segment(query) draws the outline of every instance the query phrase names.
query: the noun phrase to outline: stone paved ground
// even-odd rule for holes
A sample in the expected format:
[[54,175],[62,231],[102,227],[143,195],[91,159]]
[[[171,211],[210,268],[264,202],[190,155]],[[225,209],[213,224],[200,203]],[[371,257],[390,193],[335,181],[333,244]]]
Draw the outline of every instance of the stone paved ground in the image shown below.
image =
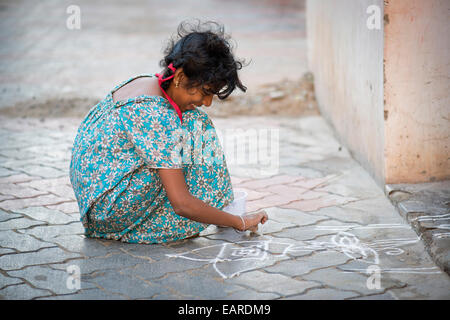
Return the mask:
[[412,226],[424,242],[428,251],[435,261],[446,273],[450,274],[450,180],[444,181],[413,184],[391,184],[386,186],[385,191],[390,200],[397,208],[399,212]]
[[[109,0],[106,5],[105,1],[79,0],[42,0],[38,2],[22,0],[0,2],[0,38],[2,42],[0,49],[0,109],[16,105],[29,107],[35,105],[48,106],[52,113],[57,113],[63,102],[73,101],[76,109],[88,105],[114,85],[137,74],[160,72],[158,65],[168,38],[173,34],[181,21],[190,18],[217,21],[224,24],[226,32],[232,35],[236,56],[249,62],[240,76],[250,93],[260,85],[285,79],[297,80],[307,71],[305,7],[304,0],[258,0],[236,1],[206,0],[171,0],[169,7],[167,0]],[[71,16],[69,8],[76,4],[80,11],[80,29],[68,29],[66,23]]]
[[[0,298],[7,299],[450,299],[450,279],[432,260],[418,236],[365,171],[352,159],[347,150],[338,143],[322,118],[315,116],[301,119],[266,117],[253,118],[213,119],[221,136],[257,134],[259,141],[266,141],[264,134],[275,138],[275,143],[258,149],[280,157],[266,159],[263,152],[256,154],[256,164],[241,164],[231,156],[228,160],[234,187],[248,191],[248,211],[266,209],[270,219],[258,234],[238,233],[229,228],[210,227],[197,238],[164,245],[139,245],[85,238],[68,176],[71,147],[80,119],[61,118],[55,119],[0,118]],[[77,270],[82,274],[77,283]]]
[[[270,219],[259,234],[237,233],[231,229],[211,227],[198,238],[165,245],[135,245],[84,238],[77,207],[68,177],[70,150],[80,119],[58,118],[38,120],[0,117],[0,299],[195,299],[425,299],[449,298],[449,278],[433,262],[421,241],[369,176],[336,141],[321,117],[293,119],[271,117],[214,119],[216,126],[225,136],[253,134],[279,133],[279,153],[257,154],[257,163],[245,165],[227,158],[235,188],[245,189],[249,193],[248,210],[267,209]],[[67,9],[74,2],[45,0],[38,4],[28,1],[3,2],[0,7],[0,36],[2,40],[0,66],[0,108],[23,106],[26,112],[53,116],[77,114],[77,109],[89,106],[114,84],[142,72],[156,72],[164,42],[182,19],[192,16],[217,20],[224,24],[237,43],[237,56],[253,60],[241,75],[251,94],[259,84],[287,79],[296,80],[307,70],[304,2],[267,0],[235,1],[203,0],[201,7],[196,0],[175,0],[169,9],[164,0],[123,2],[77,1],[81,11],[81,30],[70,30],[66,27]],[[78,269],[81,273],[79,290],[75,276]],[[260,151],[273,150],[261,144]]]

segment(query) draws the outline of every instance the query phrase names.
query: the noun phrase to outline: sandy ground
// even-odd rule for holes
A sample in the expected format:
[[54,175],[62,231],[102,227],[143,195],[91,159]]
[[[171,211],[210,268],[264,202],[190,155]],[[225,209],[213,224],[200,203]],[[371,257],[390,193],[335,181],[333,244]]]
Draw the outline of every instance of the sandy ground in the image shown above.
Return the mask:
[[[298,110],[289,111],[297,114],[304,110],[313,109],[311,95],[295,87],[307,72],[304,1],[288,0],[258,0],[234,1],[203,0],[171,1],[156,0],[148,1],[108,1],[107,5],[102,1],[77,1],[81,15],[81,29],[72,31],[65,25],[69,15],[66,11],[71,1],[47,1],[37,3],[32,1],[0,1],[0,37],[2,44],[0,51],[0,108],[6,114],[20,116],[56,117],[61,116],[81,116],[118,83],[134,75],[161,71],[158,65],[167,39],[174,33],[179,22],[186,19],[199,18],[203,20],[213,20],[223,23],[235,42],[235,55],[251,63],[239,73],[248,90],[245,95],[236,94],[227,106],[210,112],[222,115],[256,113],[273,113],[276,108],[282,113],[298,105]],[[281,83],[285,84],[282,95],[277,87]],[[233,107],[228,107],[233,99]],[[305,99],[306,104],[298,104]]]
[[[285,79],[281,81],[257,86],[255,90],[248,93],[236,93],[224,100],[219,100],[216,96],[211,107],[200,108],[212,117],[229,117],[245,115],[255,115],[259,116],[266,115],[297,116],[301,116],[318,115],[319,113],[314,93],[313,79],[311,73],[306,73],[301,79],[296,81]],[[49,98],[39,102],[39,99],[27,100],[15,103],[13,106],[0,109],[0,115],[15,117],[51,118],[72,117],[80,118],[86,115],[91,107],[96,104],[98,99],[94,98],[63,97],[59,98]]]

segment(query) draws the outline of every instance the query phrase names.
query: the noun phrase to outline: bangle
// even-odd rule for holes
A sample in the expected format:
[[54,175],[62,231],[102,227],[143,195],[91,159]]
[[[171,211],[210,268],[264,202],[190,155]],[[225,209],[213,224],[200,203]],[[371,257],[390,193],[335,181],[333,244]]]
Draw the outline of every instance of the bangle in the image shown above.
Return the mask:
[[245,231],[246,227],[245,222],[242,216],[238,216],[241,218],[243,225],[243,230],[241,231]]

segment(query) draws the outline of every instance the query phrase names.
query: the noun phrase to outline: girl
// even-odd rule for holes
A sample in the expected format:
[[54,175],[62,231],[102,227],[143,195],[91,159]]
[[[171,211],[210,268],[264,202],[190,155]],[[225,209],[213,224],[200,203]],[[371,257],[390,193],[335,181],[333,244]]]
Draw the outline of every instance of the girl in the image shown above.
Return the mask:
[[[245,92],[246,88],[239,79],[237,71],[242,68],[242,63],[234,59],[228,39],[221,26],[213,22],[193,26],[182,22],[178,28],[178,38],[171,41],[165,51],[165,56],[159,64],[164,70],[159,74],[145,74],[131,78],[117,86],[100,102],[92,108],[79,127],[73,148],[70,169],[70,178],[80,209],[81,220],[87,237],[105,238],[134,243],[162,243],[196,236],[210,224],[232,227],[239,230],[255,230],[259,223],[265,223],[268,218],[264,211],[242,216],[234,215],[221,210],[234,200],[232,185],[224,156],[212,122],[204,112],[195,107],[202,106],[210,107],[214,94],[221,99],[227,98],[236,87]],[[210,157],[199,158],[199,144],[202,151],[208,150]],[[195,143],[199,137],[202,144]]]

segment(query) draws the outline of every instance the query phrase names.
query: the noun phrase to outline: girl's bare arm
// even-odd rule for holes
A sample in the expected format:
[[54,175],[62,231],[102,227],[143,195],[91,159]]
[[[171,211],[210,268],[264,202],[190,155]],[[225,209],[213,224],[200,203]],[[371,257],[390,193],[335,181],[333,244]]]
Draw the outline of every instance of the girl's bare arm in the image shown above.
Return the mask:
[[243,231],[245,223],[245,230],[253,229],[260,223],[264,223],[267,219],[267,214],[263,212],[244,217],[244,224],[240,217],[215,208],[211,206],[199,199],[191,195],[186,184],[184,174],[182,169],[158,169],[159,175],[166,192],[169,200],[176,214],[198,222],[232,227]]

